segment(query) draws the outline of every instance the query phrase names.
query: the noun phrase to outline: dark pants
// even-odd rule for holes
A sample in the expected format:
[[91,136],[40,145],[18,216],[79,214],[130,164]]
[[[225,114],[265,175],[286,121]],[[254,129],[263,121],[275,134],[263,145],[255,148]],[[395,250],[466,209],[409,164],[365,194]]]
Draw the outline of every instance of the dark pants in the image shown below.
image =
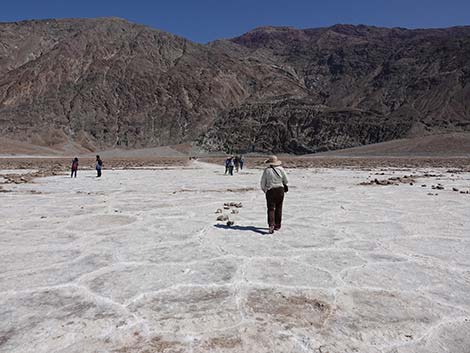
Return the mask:
[[234,166],[230,166],[228,167],[229,169],[229,174],[233,176],[233,174]]
[[77,175],[77,170],[72,170],[71,173],[71,177],[76,177]]
[[268,221],[268,226],[273,227],[280,228],[282,219],[282,209],[284,197],[284,187],[277,188],[271,189],[266,192],[267,209]]
[[97,177],[101,177],[101,172],[102,174],[101,168],[97,168],[96,171],[97,169]]

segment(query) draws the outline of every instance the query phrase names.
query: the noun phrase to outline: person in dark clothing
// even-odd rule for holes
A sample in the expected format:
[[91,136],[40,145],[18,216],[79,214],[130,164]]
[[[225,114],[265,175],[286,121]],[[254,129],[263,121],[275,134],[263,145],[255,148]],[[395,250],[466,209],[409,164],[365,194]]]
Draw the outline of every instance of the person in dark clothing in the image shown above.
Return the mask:
[[229,174],[229,168],[230,160],[228,157],[225,161],[225,174],[224,172],[225,176],[228,172]]
[[272,233],[277,230],[280,230],[282,221],[282,211],[284,198],[285,194],[283,188],[274,188],[266,191],[266,201],[268,213],[268,217],[269,233],[273,234]]
[[270,165],[264,170],[260,184],[261,188],[266,195],[268,224],[269,228],[269,233],[271,234],[276,230],[280,230],[282,219],[282,210],[285,191],[288,183],[287,176],[284,170],[281,166],[282,163],[278,160],[276,156],[272,156],[264,162]]
[[230,158],[229,168],[229,172],[231,176],[233,176],[234,168],[234,166],[233,157]]
[[96,157],[96,165],[97,177],[101,177],[102,173],[103,162],[98,154]]
[[226,159],[225,164],[225,174],[229,173],[229,174],[233,176],[234,163],[233,162],[233,157],[230,157]]
[[244,160],[243,156],[240,156],[239,161],[240,166],[240,170],[243,170]]
[[239,163],[240,161],[238,156],[235,156],[234,161],[234,165],[236,173],[237,172],[239,171],[239,165],[240,165]]
[[72,162],[71,169],[71,177],[76,177],[77,175],[77,173],[79,161],[77,157],[75,157]]

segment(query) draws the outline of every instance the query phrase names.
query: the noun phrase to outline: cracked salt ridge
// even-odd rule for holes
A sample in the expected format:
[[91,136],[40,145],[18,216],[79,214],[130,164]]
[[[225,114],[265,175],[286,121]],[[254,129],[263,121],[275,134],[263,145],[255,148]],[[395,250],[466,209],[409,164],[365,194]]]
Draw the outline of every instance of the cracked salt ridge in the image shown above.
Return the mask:
[[[262,193],[254,191],[238,193],[172,193],[182,189],[239,189],[259,185],[259,171],[228,177],[220,167],[198,163],[196,169],[121,171],[107,171],[102,179],[94,178],[92,172],[82,172],[75,181],[66,176],[37,179],[35,184],[9,186],[14,192],[1,195],[0,211],[0,352],[142,352],[147,350],[177,352],[304,352],[381,352],[385,353],[436,352],[468,352],[470,320],[469,223],[468,196],[445,190],[431,199],[421,186],[365,187],[356,185],[374,172],[339,170],[289,170],[291,183],[296,186],[286,197],[283,230],[272,237],[248,231],[215,228],[215,210],[230,201],[242,202],[244,206],[235,217],[236,224],[265,228],[265,201]],[[469,174],[459,174],[457,179],[445,174],[439,181],[447,187],[469,188]],[[19,193],[26,190],[42,191],[41,195]],[[423,183],[437,183],[432,177]]]

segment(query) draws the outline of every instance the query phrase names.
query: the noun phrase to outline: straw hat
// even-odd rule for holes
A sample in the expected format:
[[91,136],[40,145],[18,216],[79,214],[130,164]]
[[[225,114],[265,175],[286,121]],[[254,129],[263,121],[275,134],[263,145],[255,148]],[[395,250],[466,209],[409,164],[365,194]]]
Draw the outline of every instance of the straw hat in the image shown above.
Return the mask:
[[273,166],[278,166],[282,164],[283,163],[279,160],[278,160],[277,156],[273,155],[269,157],[270,158],[265,161],[266,164],[269,164]]

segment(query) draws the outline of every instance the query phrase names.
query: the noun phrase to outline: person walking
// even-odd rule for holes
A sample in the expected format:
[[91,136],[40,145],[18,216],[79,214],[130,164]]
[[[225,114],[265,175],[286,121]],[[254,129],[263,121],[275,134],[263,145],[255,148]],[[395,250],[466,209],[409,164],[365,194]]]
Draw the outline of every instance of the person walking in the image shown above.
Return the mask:
[[243,156],[241,155],[239,159],[240,169],[241,170],[243,170],[244,160]]
[[230,158],[228,157],[225,161],[225,173],[223,174],[227,175],[229,172]]
[[79,161],[77,157],[76,157],[72,160],[71,171],[71,177],[77,177],[77,173]]
[[226,166],[225,173],[226,175],[227,173],[233,176],[234,163],[233,162],[233,156],[232,156],[228,158],[227,158],[225,162],[225,168]]
[[260,181],[261,188],[266,195],[268,225],[270,234],[274,233],[275,230],[279,230],[281,228],[282,216],[282,211],[284,196],[288,189],[288,181],[286,172],[281,165],[282,163],[276,156],[272,156],[264,162],[269,166],[265,168]]
[[96,154],[96,165],[97,177],[101,177],[102,173],[103,162],[98,154],[97,156]]
[[238,173],[239,169],[239,158],[240,157],[236,156],[235,155],[234,162],[235,171]]

